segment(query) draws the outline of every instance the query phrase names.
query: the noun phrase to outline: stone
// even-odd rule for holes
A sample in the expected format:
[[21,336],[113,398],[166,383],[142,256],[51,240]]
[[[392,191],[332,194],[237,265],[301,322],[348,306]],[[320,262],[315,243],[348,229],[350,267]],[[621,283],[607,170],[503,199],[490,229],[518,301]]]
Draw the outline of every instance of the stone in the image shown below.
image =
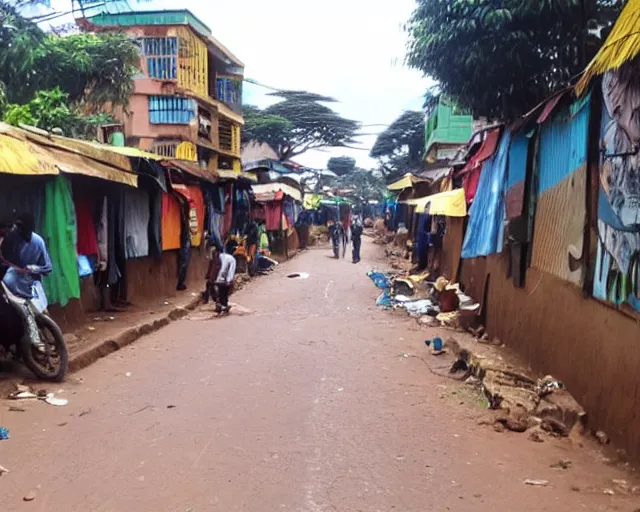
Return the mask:
[[598,440],[600,444],[605,445],[609,444],[610,441],[606,433],[602,431],[597,431],[595,434],[596,439]]
[[555,463],[550,466],[550,468],[567,470],[567,469],[571,468],[572,464],[572,461],[568,459],[562,459]]
[[544,442],[544,438],[543,434],[540,430],[536,429],[530,433],[529,438],[530,441],[538,443],[542,443]]
[[494,424],[494,431],[498,433],[504,433],[505,431],[505,427],[502,423],[498,422],[497,422],[495,423]]
[[567,437],[569,433],[565,425],[560,422],[552,418],[548,418],[543,420],[540,426],[543,430],[554,435],[563,437]]
[[35,500],[36,496],[36,495],[34,491],[32,491],[28,493],[28,494],[24,496],[23,500],[26,502],[30,502]]
[[427,327],[439,325],[439,323],[436,318],[428,315],[426,315],[421,317],[418,321],[420,325],[427,326]]

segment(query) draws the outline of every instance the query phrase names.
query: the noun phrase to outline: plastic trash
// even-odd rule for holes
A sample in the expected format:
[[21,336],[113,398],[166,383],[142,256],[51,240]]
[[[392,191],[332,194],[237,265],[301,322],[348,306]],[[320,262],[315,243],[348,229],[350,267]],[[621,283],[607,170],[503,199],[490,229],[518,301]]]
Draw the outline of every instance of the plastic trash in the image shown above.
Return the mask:
[[434,351],[438,352],[443,350],[444,346],[444,341],[439,337],[435,337],[432,342],[433,348]]
[[59,407],[68,405],[68,403],[69,403],[67,399],[56,398],[53,394],[50,394],[43,400],[50,405]]
[[393,302],[388,292],[384,292],[377,298],[376,303],[376,305],[382,307],[391,307],[393,306]]
[[392,286],[388,278],[384,273],[375,271],[371,271],[366,275],[374,282],[375,286],[381,289],[388,289]]
[[3,427],[0,427],[0,440],[8,440],[9,438],[9,430]]

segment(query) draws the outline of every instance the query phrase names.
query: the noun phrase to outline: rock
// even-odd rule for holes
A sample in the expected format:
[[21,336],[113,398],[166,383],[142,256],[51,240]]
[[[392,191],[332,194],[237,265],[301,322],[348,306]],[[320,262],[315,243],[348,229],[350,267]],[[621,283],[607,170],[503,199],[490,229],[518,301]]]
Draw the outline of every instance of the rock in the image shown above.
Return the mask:
[[36,496],[36,495],[34,491],[32,491],[28,493],[28,494],[24,496],[23,500],[26,502],[30,502],[35,500]]
[[0,476],[1,476],[5,473],[9,473],[10,471],[6,468],[0,465]]
[[544,436],[542,431],[537,429],[531,432],[529,436],[529,440],[533,442],[539,443],[543,443],[544,441]]
[[567,469],[571,468],[572,464],[572,461],[568,459],[562,459],[555,463],[550,466],[550,468],[567,470]]
[[560,422],[552,418],[548,418],[543,420],[540,426],[543,430],[551,434],[563,437],[567,437],[569,433],[565,425]]
[[604,489],[603,492],[603,494],[610,496],[614,496],[615,494],[615,492],[613,490],[609,489]]
[[498,422],[497,422],[495,423],[494,424],[494,431],[498,433],[504,433],[505,431],[505,427],[502,423]]
[[606,433],[602,431],[597,431],[595,434],[596,439],[601,443],[599,444],[605,445],[609,444],[610,441]]
[[422,316],[419,320],[419,324],[425,326],[429,327],[430,326],[435,326],[439,324],[436,318],[428,315],[424,315],[426,316]]
[[581,488],[579,486],[575,485],[571,486],[571,491],[574,492],[581,492]]
[[509,417],[505,425],[507,429],[513,432],[523,433],[523,432],[527,431],[529,427],[528,422],[526,417]]

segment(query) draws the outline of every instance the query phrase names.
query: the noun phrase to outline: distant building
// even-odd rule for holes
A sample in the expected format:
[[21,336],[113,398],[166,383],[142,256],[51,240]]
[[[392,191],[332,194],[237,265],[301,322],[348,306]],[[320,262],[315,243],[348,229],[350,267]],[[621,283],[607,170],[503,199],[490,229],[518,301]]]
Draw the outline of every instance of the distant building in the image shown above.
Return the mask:
[[232,169],[238,172],[242,170],[240,149],[242,118],[242,89],[244,64],[214,37],[208,27],[188,10],[165,10],[161,11],[135,11],[116,13],[100,13],[78,19],[77,23],[86,30],[95,32],[112,31],[123,31],[139,45],[141,73],[134,80],[134,91],[127,107],[116,111],[115,116],[121,125],[107,128],[104,139],[113,138],[113,132],[123,132],[126,145],[133,146],[168,157],[172,157],[199,162],[202,167],[213,169]]

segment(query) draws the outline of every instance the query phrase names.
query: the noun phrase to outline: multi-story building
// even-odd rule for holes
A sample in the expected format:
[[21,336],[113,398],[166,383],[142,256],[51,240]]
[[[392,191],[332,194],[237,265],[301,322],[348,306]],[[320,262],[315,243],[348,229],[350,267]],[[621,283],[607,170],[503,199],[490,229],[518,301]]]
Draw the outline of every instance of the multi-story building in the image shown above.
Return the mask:
[[134,79],[134,91],[127,106],[116,111],[115,116],[122,125],[117,130],[124,130],[125,144],[168,157],[194,161],[211,170],[226,169],[241,171],[240,138],[243,121],[241,108],[244,64],[215,38],[208,27],[187,10],[165,10],[161,11],[136,11],[113,14],[103,13],[79,19],[78,23],[87,31],[124,31],[140,48],[140,74]]

